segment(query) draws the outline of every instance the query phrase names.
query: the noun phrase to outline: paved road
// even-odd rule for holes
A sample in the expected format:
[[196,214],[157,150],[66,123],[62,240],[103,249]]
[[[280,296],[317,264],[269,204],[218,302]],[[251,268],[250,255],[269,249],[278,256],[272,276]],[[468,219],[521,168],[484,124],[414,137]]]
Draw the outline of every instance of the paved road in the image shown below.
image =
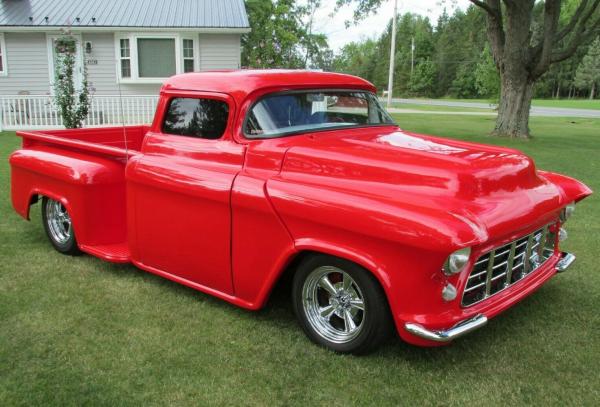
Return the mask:
[[[562,117],[600,118],[600,110],[585,109],[563,108],[546,107],[532,106],[530,113],[533,116]],[[422,99],[408,99],[394,98],[392,102],[401,104],[395,108],[402,109],[401,103],[417,104],[422,105],[443,106],[456,107],[475,108],[488,109],[492,110],[495,106],[489,103],[473,102],[467,102],[440,100]],[[430,114],[435,112],[426,112]]]
[[498,114],[494,111],[484,112],[460,111],[433,111],[413,109],[397,108],[394,107],[385,109],[390,113],[407,114],[416,114],[439,115],[460,115],[483,116],[495,116]]

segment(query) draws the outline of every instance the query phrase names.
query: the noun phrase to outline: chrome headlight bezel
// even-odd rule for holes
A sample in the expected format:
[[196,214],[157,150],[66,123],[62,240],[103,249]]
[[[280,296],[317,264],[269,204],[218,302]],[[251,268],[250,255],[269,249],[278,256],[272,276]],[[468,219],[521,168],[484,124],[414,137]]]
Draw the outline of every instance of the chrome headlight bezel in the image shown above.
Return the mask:
[[572,202],[568,204],[560,211],[559,219],[560,218],[561,223],[565,222],[571,217],[575,210],[575,202]]
[[443,271],[445,275],[449,276],[457,274],[464,270],[469,261],[471,253],[471,247],[467,247],[457,250],[449,255],[445,262],[444,261]]

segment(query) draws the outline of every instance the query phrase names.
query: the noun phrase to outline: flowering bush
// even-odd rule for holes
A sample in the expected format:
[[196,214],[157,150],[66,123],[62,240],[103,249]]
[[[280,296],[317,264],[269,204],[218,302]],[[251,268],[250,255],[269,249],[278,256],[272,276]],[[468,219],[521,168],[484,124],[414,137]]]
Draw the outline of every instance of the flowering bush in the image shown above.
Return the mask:
[[82,75],[83,75],[81,87],[77,89],[75,83],[77,48],[77,41],[68,31],[63,36],[57,39],[54,44],[55,58],[55,66],[54,97],[59,112],[63,120],[63,123],[66,128],[80,128],[88,115],[90,104],[90,98],[87,77],[87,72],[84,64]]

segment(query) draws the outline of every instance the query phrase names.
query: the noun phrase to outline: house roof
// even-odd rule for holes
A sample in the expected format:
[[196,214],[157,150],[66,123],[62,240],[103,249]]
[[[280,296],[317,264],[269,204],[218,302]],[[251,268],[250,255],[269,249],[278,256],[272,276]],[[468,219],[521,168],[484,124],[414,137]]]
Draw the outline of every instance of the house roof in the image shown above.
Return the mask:
[[288,90],[307,88],[354,89],[359,89],[376,92],[374,85],[364,79],[350,75],[337,73],[300,70],[267,69],[269,70],[234,70],[208,71],[175,75],[165,81],[162,88],[163,91],[176,90],[189,91],[202,91],[224,93],[232,95],[238,104],[242,103],[250,93],[267,89]]
[[229,29],[249,29],[249,24],[243,0],[1,0],[0,5],[0,26],[9,27],[30,27],[35,28],[68,26],[74,29],[80,28],[109,27],[154,28],[181,28],[185,29],[202,28]]

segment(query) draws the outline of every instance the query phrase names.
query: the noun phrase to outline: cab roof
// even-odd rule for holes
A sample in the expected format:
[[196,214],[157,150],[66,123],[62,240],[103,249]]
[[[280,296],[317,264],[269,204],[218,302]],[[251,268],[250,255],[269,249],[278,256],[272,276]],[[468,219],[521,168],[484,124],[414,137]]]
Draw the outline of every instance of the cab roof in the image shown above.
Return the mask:
[[343,88],[358,89],[376,92],[374,85],[367,81],[355,76],[343,74],[303,70],[247,70],[209,71],[176,75],[166,80],[161,91],[175,90],[216,92],[229,94],[235,98],[238,103],[242,102],[248,95],[256,91],[272,88],[277,91],[307,88]]

